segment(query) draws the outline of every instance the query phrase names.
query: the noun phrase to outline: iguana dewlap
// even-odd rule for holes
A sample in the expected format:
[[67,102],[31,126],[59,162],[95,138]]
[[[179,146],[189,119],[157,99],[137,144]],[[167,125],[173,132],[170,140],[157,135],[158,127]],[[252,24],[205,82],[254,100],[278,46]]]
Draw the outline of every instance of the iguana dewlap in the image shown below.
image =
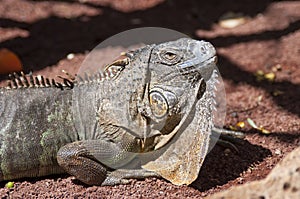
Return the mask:
[[216,55],[214,47],[208,42],[183,38],[178,40],[159,44],[148,45],[137,50],[127,53],[125,58],[108,65],[103,73],[95,74],[75,81],[65,78],[62,83],[51,81],[43,77],[34,77],[30,75],[13,76],[9,88],[0,88],[0,180],[10,180],[25,177],[34,177],[67,172],[86,184],[107,185],[126,183],[131,178],[144,178],[150,176],[160,176],[177,185],[192,183],[197,177],[201,166],[207,152],[211,129],[213,125],[212,111],[214,104],[214,83]]

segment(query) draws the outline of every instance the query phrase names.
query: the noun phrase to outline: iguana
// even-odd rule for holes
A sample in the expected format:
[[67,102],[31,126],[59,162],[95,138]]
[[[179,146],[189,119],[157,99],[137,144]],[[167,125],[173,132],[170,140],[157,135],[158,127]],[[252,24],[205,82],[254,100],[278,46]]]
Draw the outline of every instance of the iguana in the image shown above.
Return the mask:
[[209,42],[195,40],[187,38],[182,38],[178,40],[159,44],[152,44],[127,53],[120,59],[107,66],[103,72],[76,78],[64,78],[62,83],[39,76],[27,75],[13,75],[8,88],[0,88],[0,181],[16,179],[26,177],[34,177],[67,172],[86,184],[93,185],[110,185],[127,183],[130,178],[143,178],[151,176],[162,177],[177,185],[192,183],[197,177],[201,166],[207,152],[213,122],[212,111],[214,107],[214,87],[216,72],[216,50]]

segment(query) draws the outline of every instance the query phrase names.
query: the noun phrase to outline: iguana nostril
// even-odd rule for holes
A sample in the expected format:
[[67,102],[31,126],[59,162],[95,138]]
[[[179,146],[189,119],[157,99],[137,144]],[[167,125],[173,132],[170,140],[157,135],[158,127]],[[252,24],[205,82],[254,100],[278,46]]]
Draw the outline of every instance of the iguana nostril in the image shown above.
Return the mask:
[[201,46],[200,48],[201,54],[206,54],[207,52],[206,47],[205,46]]

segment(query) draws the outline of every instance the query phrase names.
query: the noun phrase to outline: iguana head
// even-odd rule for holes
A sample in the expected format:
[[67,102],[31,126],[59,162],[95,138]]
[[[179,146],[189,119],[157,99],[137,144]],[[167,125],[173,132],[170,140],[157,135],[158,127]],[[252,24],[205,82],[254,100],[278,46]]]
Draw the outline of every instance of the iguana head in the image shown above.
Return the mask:
[[[164,43],[154,46],[150,55],[148,70],[148,80],[146,83],[145,96],[143,104],[150,107],[151,111],[144,109],[144,116],[149,118],[151,122],[151,129],[154,130],[158,129],[163,134],[170,134],[169,130],[163,129],[166,125],[170,126],[170,121],[175,128],[175,120],[180,116],[180,122],[191,111],[192,105],[204,94],[206,87],[206,83],[210,78],[213,72],[216,61],[216,53],[215,49],[210,43],[203,41],[199,41],[186,38],[183,38],[178,40]],[[147,135],[150,136],[156,133],[154,131]]]

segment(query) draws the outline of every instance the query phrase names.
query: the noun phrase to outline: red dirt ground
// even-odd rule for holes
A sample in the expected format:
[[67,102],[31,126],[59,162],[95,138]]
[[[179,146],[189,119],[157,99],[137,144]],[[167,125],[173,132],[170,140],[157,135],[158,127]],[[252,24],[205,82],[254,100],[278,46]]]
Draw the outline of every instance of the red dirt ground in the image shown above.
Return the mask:
[[[130,184],[110,187],[85,186],[69,175],[51,176],[35,179],[15,180],[14,189],[4,188],[5,183],[0,183],[0,196],[14,198],[134,198],[200,198],[239,184],[264,178],[276,164],[289,152],[300,145],[300,1],[280,1],[262,0],[258,3],[252,0],[236,1],[230,0],[224,1],[212,0],[204,4],[196,0],[187,1],[171,0],[151,0],[145,1],[123,0],[40,1],[20,0],[0,0],[0,48],[7,48],[18,54],[22,61],[26,72],[30,71],[50,77],[55,77],[63,69],[72,72],[76,72],[87,53],[103,40],[122,31],[138,27],[153,26],[169,28],[182,32],[196,39],[204,39],[213,43],[217,49],[219,57],[219,66],[225,85],[227,96],[227,108],[226,127],[233,126],[238,122],[251,118],[258,125],[270,131],[268,135],[262,133],[247,124],[242,130],[246,133],[246,140],[236,146],[240,149],[238,154],[217,145],[208,155],[203,165],[197,181],[190,186],[176,186],[162,179],[133,180]],[[226,29],[219,26],[218,21],[221,16],[229,12],[238,12],[249,17],[248,21],[244,24],[231,29]],[[265,80],[258,82],[254,74],[258,70],[265,72],[274,72],[277,78],[272,82]],[[74,59],[65,58],[70,53],[74,53]],[[6,76],[2,75],[2,81]]]

